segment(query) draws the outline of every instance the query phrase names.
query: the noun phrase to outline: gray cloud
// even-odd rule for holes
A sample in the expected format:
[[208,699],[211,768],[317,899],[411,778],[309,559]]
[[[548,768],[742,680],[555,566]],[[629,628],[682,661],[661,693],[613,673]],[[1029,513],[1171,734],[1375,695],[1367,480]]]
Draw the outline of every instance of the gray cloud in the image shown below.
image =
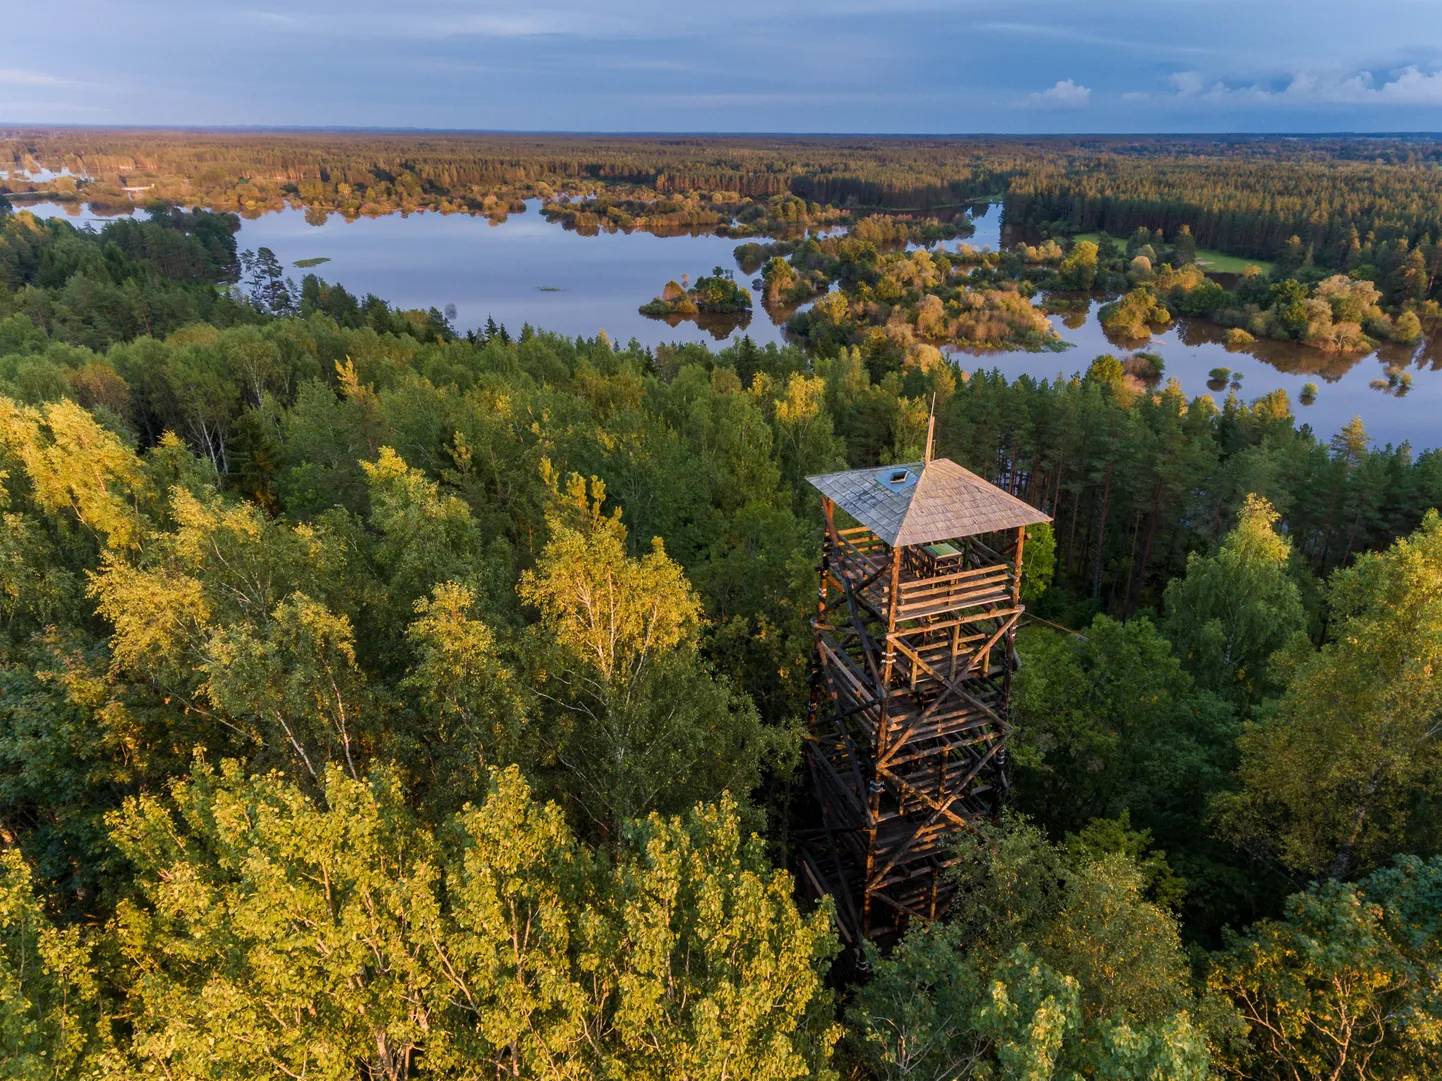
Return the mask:
[[80,87],[88,84],[77,81],[41,72],[15,68],[0,68],[0,85],[27,87],[58,88],[63,87]]
[[1300,72],[1293,74],[1280,89],[1257,83],[1231,85],[1220,79],[1209,83],[1198,73],[1191,71],[1175,73],[1170,80],[1176,96],[1210,103],[1239,102],[1271,107],[1334,105],[1358,105],[1380,107],[1395,105],[1442,106],[1442,71],[1425,72],[1414,64],[1377,79],[1370,71],[1348,72]]
[[[192,0],[73,0],[64,7],[14,4],[0,48],[0,123],[70,121],[103,103],[111,123],[214,125],[246,124],[569,130],[869,131],[873,132],[1442,129],[1442,4],[1412,0],[1370,0],[1363,18],[1350,0],[1092,0],[1035,0],[1005,7],[986,0],[838,0],[822,9],[800,0],[731,0],[724,10],[663,0],[535,0],[297,0],[201,5]],[[105,95],[84,80],[105,80]]]

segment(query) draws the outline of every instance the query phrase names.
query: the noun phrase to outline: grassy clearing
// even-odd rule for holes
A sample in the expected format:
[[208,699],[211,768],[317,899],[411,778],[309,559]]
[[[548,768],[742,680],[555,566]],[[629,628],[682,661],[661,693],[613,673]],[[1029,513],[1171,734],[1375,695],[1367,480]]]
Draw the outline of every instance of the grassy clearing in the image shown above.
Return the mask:
[[[1270,274],[1273,268],[1273,263],[1267,260],[1243,258],[1212,250],[1198,249],[1196,257],[1196,262],[1206,270],[1216,272],[1241,274],[1248,265],[1254,265],[1265,275]],[[1100,234],[1096,232],[1072,234],[1070,238],[1073,243],[1088,241],[1095,243],[1099,241]]]
[[1256,266],[1264,275],[1270,274],[1273,268],[1273,263],[1267,260],[1243,258],[1209,250],[1197,250],[1197,263],[1207,270],[1225,273],[1242,273],[1248,265]]

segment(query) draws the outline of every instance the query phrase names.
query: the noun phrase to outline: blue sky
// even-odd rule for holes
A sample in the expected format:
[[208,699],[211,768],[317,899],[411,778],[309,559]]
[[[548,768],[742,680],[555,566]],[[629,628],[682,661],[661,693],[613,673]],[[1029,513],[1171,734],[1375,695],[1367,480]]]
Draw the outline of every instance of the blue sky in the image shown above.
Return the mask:
[[740,0],[704,4],[633,0],[492,3],[487,0],[293,0],[272,5],[189,0],[2,0],[6,33],[0,43],[0,124],[306,125],[608,131],[1051,132],[1442,130],[1442,0],[1039,0],[1005,3],[964,0],[832,0],[828,3]]

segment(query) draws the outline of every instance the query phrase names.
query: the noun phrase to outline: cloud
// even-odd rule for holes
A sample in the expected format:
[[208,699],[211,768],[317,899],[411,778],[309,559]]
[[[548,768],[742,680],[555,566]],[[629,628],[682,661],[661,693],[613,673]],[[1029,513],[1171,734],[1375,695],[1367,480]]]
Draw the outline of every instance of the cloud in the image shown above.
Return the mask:
[[110,106],[57,101],[7,101],[0,98],[0,115],[19,122],[34,117],[38,118],[51,113],[101,115],[114,113]]
[[1111,36],[1060,24],[1044,22],[1027,23],[1009,22],[988,22],[976,24],[976,31],[1016,36],[1024,36],[1068,43],[1126,50],[1146,50],[1152,53],[1171,54],[1214,54],[1219,51],[1216,47],[1184,44],[1178,42],[1139,40],[1123,36]]
[[257,9],[241,9],[234,12],[239,18],[271,27],[301,27],[302,21],[298,18],[291,15]]
[[1339,81],[1300,75],[1288,86],[1286,93],[1300,97],[1309,97],[1323,101],[1339,103],[1428,105],[1442,104],[1442,72],[1424,73],[1416,66],[1409,66],[1396,73],[1395,78],[1377,85],[1371,72],[1362,72]]
[[351,37],[436,41],[468,38],[517,39],[559,37],[600,39],[626,36],[640,30],[623,12],[611,17],[600,11],[534,7],[519,11],[513,6],[484,3],[477,6],[421,5],[421,10],[398,9],[388,4],[368,10],[359,10],[350,15],[341,33]]
[[1033,93],[1028,96],[1027,101],[1034,106],[1052,108],[1084,108],[1090,103],[1091,89],[1070,79],[1059,81],[1047,90]]
[[1206,88],[1205,80],[1199,73],[1192,71],[1174,73],[1168,80],[1177,94],[1184,96],[1195,96],[1201,94]]
[[1395,106],[1442,105],[1442,71],[1427,73],[1417,66],[1411,65],[1394,72],[1379,82],[1371,71],[1337,72],[1295,72],[1270,85],[1259,82],[1230,84],[1219,79],[1210,81],[1195,71],[1176,72],[1168,80],[1175,98],[1215,104],[1222,103],[1294,106],[1350,105]]
[[35,87],[73,87],[83,85],[74,81],[40,72],[18,69],[0,69],[0,85]]
[[584,24],[578,26],[576,20],[558,12],[537,11],[529,13],[481,13],[434,20],[422,20],[420,25],[433,33],[507,38],[512,37],[527,37],[567,33],[585,33],[587,28]]

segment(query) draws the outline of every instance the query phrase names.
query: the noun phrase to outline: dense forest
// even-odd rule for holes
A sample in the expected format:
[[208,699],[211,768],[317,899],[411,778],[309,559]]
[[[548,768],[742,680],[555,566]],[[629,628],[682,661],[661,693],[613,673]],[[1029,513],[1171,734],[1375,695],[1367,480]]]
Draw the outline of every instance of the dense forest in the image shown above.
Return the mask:
[[[0,196],[32,193],[123,209],[139,198],[252,214],[295,204],[321,217],[424,208],[501,217],[522,208],[524,198],[542,199],[549,215],[580,228],[643,228],[664,233],[722,229],[744,235],[840,221],[870,210],[935,213],[1006,195],[1008,221],[1060,233],[1102,229],[1123,237],[1142,227],[1173,234],[1185,224],[1201,246],[1267,260],[1281,253],[1294,235],[1326,266],[1341,267],[1355,243],[1442,243],[1442,143],[1433,138],[1097,137],[657,137],[342,133],[167,132],[65,129],[0,131]],[[40,182],[20,172],[42,168],[64,174]]]
[[[0,212],[0,1036],[5,1076],[28,1078],[1082,1078],[1422,1079],[1442,1071],[1442,866],[1437,717],[1442,714],[1442,453],[1373,445],[1359,422],[1321,437],[1296,423],[1285,395],[1192,397],[1104,356],[1053,382],[960,370],[862,324],[807,348],[624,345],[521,328],[458,329],[439,311],[403,311],[309,276],[292,292],[275,267],[236,252],[234,214],[159,207],[96,232]],[[934,401],[938,450],[1052,515],[1028,542],[1030,611],[1013,705],[1013,805],[995,826],[958,839],[960,904],[889,953],[843,964],[827,908],[798,909],[789,874],[821,527],[808,473],[919,458]],[[1170,233],[979,261],[968,270],[1015,297],[1027,276],[1116,275],[1132,289],[1179,304],[1134,261],[1187,265]],[[841,247],[762,252],[777,291],[835,277],[848,307],[863,287],[917,285],[914,257],[854,236],[876,257]],[[1332,297],[1302,258],[1257,293],[1255,315]]]

